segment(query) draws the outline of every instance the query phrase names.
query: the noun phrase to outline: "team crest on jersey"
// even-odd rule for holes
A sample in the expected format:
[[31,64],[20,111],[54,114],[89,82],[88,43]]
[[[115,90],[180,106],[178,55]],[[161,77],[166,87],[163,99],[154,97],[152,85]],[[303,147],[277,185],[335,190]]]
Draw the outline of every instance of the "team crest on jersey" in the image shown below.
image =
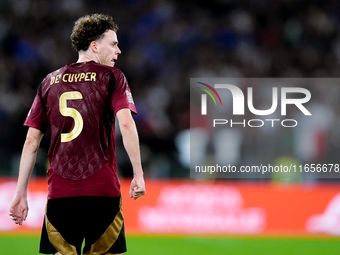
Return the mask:
[[132,95],[127,89],[126,92],[127,98],[129,103],[133,103],[134,105],[133,97],[132,99]]

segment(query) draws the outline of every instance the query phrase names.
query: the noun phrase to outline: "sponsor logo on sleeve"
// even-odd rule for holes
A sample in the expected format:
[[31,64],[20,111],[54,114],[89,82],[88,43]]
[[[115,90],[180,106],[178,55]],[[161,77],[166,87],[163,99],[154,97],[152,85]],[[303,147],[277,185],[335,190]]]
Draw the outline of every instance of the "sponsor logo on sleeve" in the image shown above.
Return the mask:
[[131,92],[130,92],[127,90],[125,91],[127,96],[128,102],[134,104],[134,103]]

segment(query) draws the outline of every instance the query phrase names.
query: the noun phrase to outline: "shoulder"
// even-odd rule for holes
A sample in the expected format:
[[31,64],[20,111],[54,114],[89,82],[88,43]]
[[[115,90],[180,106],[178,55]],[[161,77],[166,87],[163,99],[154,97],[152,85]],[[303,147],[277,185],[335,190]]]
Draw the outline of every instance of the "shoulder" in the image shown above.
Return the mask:
[[117,67],[113,67],[102,65],[97,63],[93,63],[99,67],[97,68],[102,68],[104,70],[110,71],[116,78],[123,77],[125,77],[124,73],[119,69],[115,68]]
[[43,80],[42,82],[42,86],[46,85],[50,85],[54,83],[57,79],[58,80],[62,73],[67,69],[67,65],[65,66],[60,68],[52,72],[51,72],[48,74],[46,76]]
[[124,74],[121,70],[116,68],[117,67],[112,67],[104,65],[94,62],[88,62],[89,65],[96,70],[97,74],[100,77],[105,78],[103,77],[108,77],[112,74],[116,80],[117,81],[121,79],[125,79],[125,75]]

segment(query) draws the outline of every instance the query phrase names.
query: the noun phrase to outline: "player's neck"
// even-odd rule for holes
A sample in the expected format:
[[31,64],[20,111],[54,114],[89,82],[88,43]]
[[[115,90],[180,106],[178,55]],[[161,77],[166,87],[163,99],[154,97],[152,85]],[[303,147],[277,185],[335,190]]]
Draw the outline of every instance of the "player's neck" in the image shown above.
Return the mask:
[[79,52],[77,63],[81,62],[85,62],[94,61],[98,63],[99,63],[99,62],[97,58],[94,54],[89,54],[88,52],[82,51],[83,52]]

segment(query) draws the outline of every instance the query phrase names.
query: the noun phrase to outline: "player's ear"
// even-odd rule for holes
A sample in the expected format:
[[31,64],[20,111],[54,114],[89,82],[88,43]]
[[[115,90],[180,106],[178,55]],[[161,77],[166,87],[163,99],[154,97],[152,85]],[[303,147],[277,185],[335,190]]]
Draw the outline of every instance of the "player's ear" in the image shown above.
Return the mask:
[[90,44],[90,49],[91,47],[92,52],[97,53],[98,53],[98,43],[96,41],[92,41]]

